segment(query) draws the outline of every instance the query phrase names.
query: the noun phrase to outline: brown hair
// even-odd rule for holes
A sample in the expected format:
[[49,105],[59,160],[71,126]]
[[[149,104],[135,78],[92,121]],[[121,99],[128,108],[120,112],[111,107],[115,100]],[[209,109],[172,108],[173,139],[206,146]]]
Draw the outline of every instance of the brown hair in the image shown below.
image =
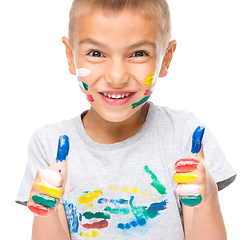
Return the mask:
[[74,0],[72,4],[70,12],[69,25],[69,34],[68,32],[69,38],[70,46],[73,47],[73,34],[75,23],[81,16],[86,16],[92,13],[95,9],[100,9],[106,17],[118,13],[124,9],[137,10],[140,14],[144,15],[148,19],[156,19],[158,24],[160,25],[160,28],[162,48],[165,50],[167,47],[171,38],[171,23],[170,12],[169,7],[166,0]]

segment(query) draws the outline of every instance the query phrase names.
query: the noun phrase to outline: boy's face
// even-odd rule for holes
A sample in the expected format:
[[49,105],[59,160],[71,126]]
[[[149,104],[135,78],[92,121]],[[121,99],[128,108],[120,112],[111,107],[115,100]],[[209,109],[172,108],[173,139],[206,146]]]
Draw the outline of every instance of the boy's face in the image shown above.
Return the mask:
[[106,17],[98,11],[87,17],[83,17],[77,21],[74,32],[73,45],[73,49],[70,55],[66,54],[70,63],[70,73],[77,75],[80,86],[86,97],[95,111],[106,120],[112,122],[118,122],[126,120],[141,108],[151,94],[154,86],[154,73],[157,67],[156,65],[157,55],[156,55],[158,24],[153,20],[146,19],[136,12],[128,11],[124,11],[119,14],[108,17]]

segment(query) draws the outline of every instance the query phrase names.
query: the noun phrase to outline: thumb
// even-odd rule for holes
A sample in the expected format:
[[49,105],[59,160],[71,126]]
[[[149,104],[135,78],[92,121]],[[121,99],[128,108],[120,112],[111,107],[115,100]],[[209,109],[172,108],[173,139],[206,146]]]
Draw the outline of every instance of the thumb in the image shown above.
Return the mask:
[[67,165],[69,149],[70,145],[69,144],[69,137],[66,135],[64,135],[59,137],[57,153],[57,156],[55,160],[52,165],[52,169],[58,173],[62,175],[66,183],[67,177]]
[[198,126],[194,132],[192,136],[192,145],[191,152],[189,157],[191,158],[196,157],[204,158],[203,145],[203,143],[202,142],[205,130],[205,127],[201,126]]

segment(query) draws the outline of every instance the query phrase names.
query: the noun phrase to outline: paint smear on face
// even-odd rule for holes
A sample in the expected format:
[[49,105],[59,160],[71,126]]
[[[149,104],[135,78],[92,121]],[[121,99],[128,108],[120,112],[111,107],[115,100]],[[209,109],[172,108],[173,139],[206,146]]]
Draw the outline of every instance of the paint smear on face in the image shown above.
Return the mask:
[[98,222],[95,222],[91,224],[82,224],[83,227],[87,229],[100,229],[108,227],[108,223],[105,219]]
[[186,196],[190,195],[195,196],[201,195],[200,194],[199,186],[194,184],[181,184],[177,185],[176,189],[176,193],[181,196]]
[[94,102],[94,99],[92,95],[90,95],[86,94],[86,97],[90,102]]
[[78,79],[78,83],[80,87],[86,91],[88,91],[88,85],[85,83],[79,80]]
[[76,70],[76,75],[79,77],[85,77],[89,75],[90,74],[90,70],[85,68],[79,68],[77,69]]
[[93,192],[88,192],[80,197],[79,198],[78,200],[80,204],[85,204],[90,207],[91,207],[95,206],[91,203],[89,202],[92,202],[95,198],[96,200],[99,196],[103,195],[103,192],[100,190],[96,190]]
[[160,182],[155,174],[151,171],[147,165],[145,167],[144,165],[144,170],[149,174],[151,175],[151,178],[153,181],[151,184],[159,193],[163,195],[164,194],[166,194],[166,189],[164,185],[160,183]]
[[72,203],[68,203],[65,199],[64,204],[65,210],[66,212],[68,225],[71,233],[78,233],[79,225],[79,219],[76,206]]
[[39,170],[40,176],[42,179],[43,180],[48,183],[52,185],[52,186],[56,186],[57,187],[61,186],[62,182],[62,178],[59,174],[52,170],[48,169],[41,169]]
[[154,72],[147,76],[143,82],[144,83],[146,84],[146,87],[150,87],[152,85],[155,72],[154,70]]
[[152,94],[153,90],[153,88],[151,89],[145,90],[144,96],[145,94],[145,96],[148,95]]
[[55,198],[59,198],[61,197],[63,193],[62,189],[54,187],[51,185],[45,182],[40,179],[40,182],[34,185],[39,189],[37,190],[39,190],[44,193],[45,193],[49,196]]
[[34,204],[27,207],[33,212],[33,213],[38,215],[41,216],[47,216],[48,212],[48,208],[46,207]]
[[133,109],[144,103],[149,99],[151,95],[150,95],[148,96],[147,96],[140,100],[140,101],[133,104],[132,105],[132,109]]

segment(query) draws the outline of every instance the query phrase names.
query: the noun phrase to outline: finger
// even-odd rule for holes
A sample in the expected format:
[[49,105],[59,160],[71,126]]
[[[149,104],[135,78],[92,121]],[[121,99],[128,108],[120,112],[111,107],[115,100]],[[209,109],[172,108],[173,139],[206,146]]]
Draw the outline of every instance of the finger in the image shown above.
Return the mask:
[[64,135],[59,137],[58,147],[57,152],[57,156],[53,164],[52,165],[53,169],[54,169],[60,173],[63,177],[67,176],[67,159],[69,151],[69,147],[70,147],[69,143],[69,139],[68,136]]
[[186,196],[196,196],[200,195],[200,190],[198,185],[194,184],[178,184],[175,191],[176,191],[177,194],[183,197]]
[[195,171],[197,169],[198,165],[201,162],[199,161],[194,159],[188,158],[184,158],[179,160],[175,163],[175,170],[179,173],[180,171],[180,173],[184,172]]
[[180,184],[195,183],[198,177],[197,177],[195,173],[191,172],[191,173],[186,172],[188,173],[178,173],[174,174],[174,180],[175,182]]
[[33,199],[34,203],[41,205],[48,208],[55,208],[57,201],[57,199],[49,196],[47,196],[40,194],[36,194],[32,196],[32,201]]
[[196,196],[189,196],[183,197],[180,199],[181,203],[187,206],[193,207],[200,204],[202,200],[202,196],[200,195]]
[[194,132],[192,136],[192,145],[191,152],[189,158],[197,157],[204,158],[203,147],[202,140],[204,135],[205,129],[203,126],[198,126]]

